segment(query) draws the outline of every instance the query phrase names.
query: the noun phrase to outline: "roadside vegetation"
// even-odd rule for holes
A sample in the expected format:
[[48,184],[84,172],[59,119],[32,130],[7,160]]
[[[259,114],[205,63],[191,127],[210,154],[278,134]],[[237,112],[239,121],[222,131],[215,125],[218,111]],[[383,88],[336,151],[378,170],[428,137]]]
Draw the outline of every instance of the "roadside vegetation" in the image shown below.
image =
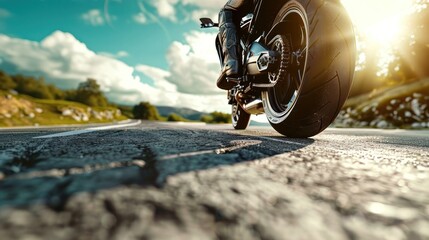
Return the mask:
[[43,78],[38,78],[20,75],[10,75],[0,70],[0,126],[6,127],[17,126],[30,126],[47,125],[70,124],[93,123],[101,123],[124,120],[127,119],[115,105],[109,103],[100,88],[95,79],[89,79],[81,84],[74,90],[62,90],[50,84],[46,84]]
[[[164,112],[168,115],[163,116],[159,114],[157,107],[153,105],[148,102],[141,102],[134,106],[132,110],[133,116],[136,119],[148,120],[157,121],[182,122],[203,122],[212,124],[227,123],[231,123],[231,115],[226,113],[214,112],[206,114],[200,113],[200,119],[188,119],[173,111],[176,110],[172,107],[169,111]],[[193,118],[195,114],[196,113],[192,113]],[[177,110],[180,111],[180,109],[175,109]]]
[[163,111],[163,115],[160,114],[157,107],[148,102],[141,102],[134,106],[122,106],[110,103],[105,96],[96,80],[89,78],[84,82],[80,83],[76,89],[64,90],[58,88],[51,84],[47,84],[43,78],[19,75],[10,75],[0,70],[0,127],[25,126],[81,124],[86,123],[103,123],[123,120],[131,118],[154,121],[189,122],[226,123],[230,122],[230,115],[225,113],[215,112],[207,114],[189,109],[182,109],[167,107],[159,107]]

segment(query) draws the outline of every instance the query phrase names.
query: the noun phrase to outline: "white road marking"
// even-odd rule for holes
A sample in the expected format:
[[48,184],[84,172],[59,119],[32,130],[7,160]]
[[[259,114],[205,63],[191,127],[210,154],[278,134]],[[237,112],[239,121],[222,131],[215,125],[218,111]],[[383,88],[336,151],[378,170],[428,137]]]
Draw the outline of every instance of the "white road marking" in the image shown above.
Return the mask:
[[70,136],[83,134],[97,131],[115,129],[127,127],[134,126],[141,124],[141,123],[140,119],[139,121],[122,124],[111,125],[99,127],[95,127],[84,129],[71,131],[54,134],[47,135],[35,137],[32,138],[37,139],[52,138]]

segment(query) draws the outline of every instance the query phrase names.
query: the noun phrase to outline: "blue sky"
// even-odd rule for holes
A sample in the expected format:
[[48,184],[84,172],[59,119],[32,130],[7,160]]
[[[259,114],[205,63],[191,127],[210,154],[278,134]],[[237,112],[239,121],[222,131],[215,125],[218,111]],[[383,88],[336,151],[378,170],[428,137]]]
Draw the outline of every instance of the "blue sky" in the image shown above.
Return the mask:
[[[0,6],[11,14],[2,21],[1,33],[11,36],[36,41],[40,41],[53,32],[59,30],[73,34],[76,38],[83,42],[93,51],[113,53],[124,51],[130,54],[122,60],[132,65],[141,63],[163,68],[167,68],[165,56],[166,50],[173,40],[184,41],[183,33],[193,30],[198,30],[198,24],[194,21],[182,20],[187,17],[183,13],[196,7],[178,5],[177,16],[178,20],[174,22],[164,18],[158,17],[160,24],[154,22],[143,24],[137,22],[132,18],[141,12],[139,2],[152,14],[156,15],[156,9],[147,1],[127,0],[119,1],[109,0],[108,5],[108,11],[111,21],[107,21],[105,13],[105,0],[0,0]],[[83,16],[91,11],[97,10],[102,20],[98,22],[91,21]],[[162,24],[168,32],[163,31]]]
[[220,7],[224,4],[223,0],[202,1],[192,0],[0,0],[0,68],[12,74],[20,73],[44,77],[49,82],[63,88],[72,88],[88,77],[96,78],[102,86],[110,100],[120,103],[131,104],[141,101],[149,101],[159,105],[184,106],[204,110],[204,105],[214,101],[218,102],[207,110],[218,110],[227,109],[225,104],[220,104],[222,92],[217,89],[214,84],[219,68],[213,44],[216,30],[202,31],[199,27],[198,18],[204,16],[215,17]]

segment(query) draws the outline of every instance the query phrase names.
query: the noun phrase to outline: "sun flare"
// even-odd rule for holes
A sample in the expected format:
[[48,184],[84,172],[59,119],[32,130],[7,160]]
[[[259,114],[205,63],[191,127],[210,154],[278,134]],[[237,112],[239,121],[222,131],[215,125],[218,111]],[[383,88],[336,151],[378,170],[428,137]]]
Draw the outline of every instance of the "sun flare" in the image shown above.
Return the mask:
[[[378,57],[378,61],[377,65],[379,69],[377,73],[378,76],[387,76],[388,72],[388,66],[395,58],[393,53],[393,49],[398,47],[402,36],[405,35],[406,17],[414,11],[413,0],[358,0],[340,0],[348,12],[356,29],[357,34],[359,34],[358,49],[360,49],[371,46],[371,49],[376,49],[376,53]],[[365,63],[366,55],[361,52],[358,59],[356,70],[361,70]]]
[[393,45],[401,34],[403,27],[405,17],[413,10],[413,5],[412,0],[394,0],[396,1],[388,0],[342,0],[343,5],[347,10],[355,26],[357,31],[370,41],[376,43],[383,45]]

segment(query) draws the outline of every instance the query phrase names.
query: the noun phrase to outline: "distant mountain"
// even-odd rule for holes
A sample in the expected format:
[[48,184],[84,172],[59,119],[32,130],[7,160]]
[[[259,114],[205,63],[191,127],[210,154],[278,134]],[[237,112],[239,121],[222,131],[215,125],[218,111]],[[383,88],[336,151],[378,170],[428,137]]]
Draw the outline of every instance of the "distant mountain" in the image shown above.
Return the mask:
[[196,121],[200,120],[203,115],[207,114],[209,113],[200,112],[192,109],[186,108],[180,108],[164,106],[156,106],[160,115],[164,117],[168,117],[170,114],[174,113],[179,115],[187,119]]

